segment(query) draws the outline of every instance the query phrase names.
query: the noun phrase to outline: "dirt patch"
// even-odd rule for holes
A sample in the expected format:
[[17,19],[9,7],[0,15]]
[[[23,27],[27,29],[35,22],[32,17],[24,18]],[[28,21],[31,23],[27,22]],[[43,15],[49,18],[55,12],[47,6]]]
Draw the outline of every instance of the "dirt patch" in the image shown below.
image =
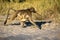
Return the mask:
[[[4,39],[9,40],[60,40],[60,27],[59,23],[51,22],[52,23],[47,23],[39,24],[41,28],[40,30],[39,27],[35,28],[34,29],[32,25],[30,26],[25,27],[27,28],[23,28],[19,25],[11,25],[5,26],[3,25],[4,20],[4,16],[3,18],[2,16],[3,20],[1,23],[0,21],[0,38],[1,36],[0,40],[4,40],[2,39],[6,40]],[[38,22],[39,22],[39,21],[38,20]],[[40,23],[41,23],[41,22],[40,21]]]

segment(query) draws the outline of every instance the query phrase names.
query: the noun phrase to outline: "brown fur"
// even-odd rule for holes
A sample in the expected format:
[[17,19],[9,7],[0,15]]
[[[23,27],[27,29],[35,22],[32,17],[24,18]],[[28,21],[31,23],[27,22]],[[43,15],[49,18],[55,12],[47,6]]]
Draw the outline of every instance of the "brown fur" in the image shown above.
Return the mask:
[[[4,21],[4,25],[7,23],[11,22],[12,21],[13,21],[17,16],[20,21],[22,27],[24,27],[24,25],[25,21],[29,20],[35,27],[37,26],[34,22],[32,18],[32,13],[36,13],[35,9],[32,7],[30,8],[21,10],[17,10],[13,9],[11,9],[15,11],[15,12],[8,21],[8,17],[9,13],[8,13],[5,23]],[[9,10],[10,10],[10,9],[9,8]]]

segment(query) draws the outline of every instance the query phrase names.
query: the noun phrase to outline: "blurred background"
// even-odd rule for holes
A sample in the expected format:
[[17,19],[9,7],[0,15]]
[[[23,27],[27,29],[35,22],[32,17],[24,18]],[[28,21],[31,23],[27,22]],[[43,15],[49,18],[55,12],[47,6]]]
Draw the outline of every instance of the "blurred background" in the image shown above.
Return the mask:
[[[60,22],[59,19],[60,21],[60,0],[0,0],[0,15],[6,15],[9,8],[12,8],[17,10],[24,9],[32,7],[36,8],[34,9],[39,13],[34,15],[33,13],[33,18],[39,20],[52,20],[56,22]],[[39,15],[38,16],[38,14],[39,14]]]
[[[60,0],[0,0],[0,40],[60,40]],[[26,23],[27,27],[26,28],[24,28],[20,26],[19,21],[14,21],[12,22],[12,25],[6,25],[7,26],[3,25],[4,21],[6,20],[6,18],[9,8],[12,8],[16,10],[28,9],[27,8],[34,7],[37,12],[36,14],[34,13],[32,17],[33,17],[33,19],[38,20],[38,21],[35,21],[35,23],[40,27],[36,27],[35,29],[34,26],[28,22],[28,23]],[[52,20],[52,22],[46,22],[46,20]],[[10,14],[12,11],[10,11]],[[14,14],[14,12],[12,14]],[[43,20],[42,22],[41,20]],[[27,24],[29,24],[28,26]],[[15,24],[15,23],[17,23]],[[42,29],[40,30],[40,29]],[[30,26],[29,26],[30,25]]]

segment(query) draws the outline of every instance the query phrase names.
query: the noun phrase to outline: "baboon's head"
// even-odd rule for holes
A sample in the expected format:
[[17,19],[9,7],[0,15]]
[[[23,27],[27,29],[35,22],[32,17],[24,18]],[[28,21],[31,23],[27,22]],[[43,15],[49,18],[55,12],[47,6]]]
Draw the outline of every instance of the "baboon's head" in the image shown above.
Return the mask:
[[34,13],[36,13],[36,12],[35,8],[32,7],[28,9],[30,11]]

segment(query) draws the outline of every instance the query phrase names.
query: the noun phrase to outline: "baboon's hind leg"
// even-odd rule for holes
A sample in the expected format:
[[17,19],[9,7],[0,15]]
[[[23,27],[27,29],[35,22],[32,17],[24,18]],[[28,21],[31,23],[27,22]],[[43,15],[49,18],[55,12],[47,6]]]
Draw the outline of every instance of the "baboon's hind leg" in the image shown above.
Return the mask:
[[9,19],[8,17],[6,24],[9,24],[18,16],[14,14],[11,16],[10,17]]

